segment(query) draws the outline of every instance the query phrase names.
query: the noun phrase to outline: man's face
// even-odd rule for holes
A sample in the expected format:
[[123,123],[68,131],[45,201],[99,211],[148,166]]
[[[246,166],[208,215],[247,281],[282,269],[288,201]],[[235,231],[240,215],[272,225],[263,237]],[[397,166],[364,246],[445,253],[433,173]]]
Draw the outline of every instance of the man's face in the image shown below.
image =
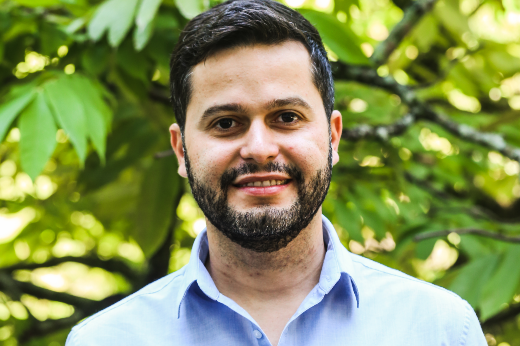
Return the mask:
[[289,41],[276,45],[254,45],[221,51],[194,67],[191,78],[193,91],[188,107],[185,127],[184,152],[179,128],[174,124],[171,129],[173,147],[179,159],[179,173],[188,178],[195,198],[208,220],[220,231],[243,247],[261,252],[272,252],[284,247],[306,227],[319,210],[328,189],[332,165],[338,160],[337,149],[341,128],[341,117],[337,111],[333,113],[330,132],[321,97],[312,80],[310,56],[301,43]]

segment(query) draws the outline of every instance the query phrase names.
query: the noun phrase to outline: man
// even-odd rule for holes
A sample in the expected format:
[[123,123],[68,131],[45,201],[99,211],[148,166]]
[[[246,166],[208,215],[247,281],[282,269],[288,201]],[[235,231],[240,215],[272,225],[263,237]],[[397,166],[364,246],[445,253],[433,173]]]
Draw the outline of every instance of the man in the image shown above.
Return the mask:
[[350,254],[341,244],[332,225],[320,211],[330,183],[332,166],[339,161],[338,150],[342,127],[341,114],[333,109],[334,93],[330,67],[317,30],[298,13],[278,3],[267,0],[235,0],[219,5],[193,19],[184,29],[171,60],[171,88],[177,123],[171,126],[171,142],[179,162],[179,175],[188,178],[195,198],[206,216],[207,228],[195,240],[189,264],[182,269],[154,283],[76,326],[68,337],[67,345],[351,345],[355,346],[384,345],[487,345],[472,308],[456,295],[436,286],[415,279],[364,258]]

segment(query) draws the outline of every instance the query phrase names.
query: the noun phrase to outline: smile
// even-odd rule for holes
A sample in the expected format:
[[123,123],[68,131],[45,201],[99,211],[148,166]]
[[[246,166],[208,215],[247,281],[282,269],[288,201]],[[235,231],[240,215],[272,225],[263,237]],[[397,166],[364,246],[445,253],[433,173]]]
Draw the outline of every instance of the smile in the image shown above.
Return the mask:
[[262,180],[264,181],[247,182],[249,183],[241,184],[237,185],[237,187],[266,187],[279,185],[283,185],[287,184],[289,180]]

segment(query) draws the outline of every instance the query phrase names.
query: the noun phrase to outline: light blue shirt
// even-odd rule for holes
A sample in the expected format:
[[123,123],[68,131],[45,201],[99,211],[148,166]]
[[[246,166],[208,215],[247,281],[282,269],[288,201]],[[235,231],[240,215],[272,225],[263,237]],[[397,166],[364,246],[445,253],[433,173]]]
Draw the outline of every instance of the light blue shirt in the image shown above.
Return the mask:
[[[432,284],[419,280],[360,256],[354,255],[347,251],[341,243],[331,223],[323,216],[323,233],[327,249],[319,282],[307,296],[284,328],[278,346],[302,345],[397,346],[407,345],[430,346],[487,346],[478,320],[471,306],[455,294]],[[67,340],[66,346],[207,345],[271,345],[261,328],[247,312],[232,300],[220,293],[204,265],[209,251],[206,230],[199,234],[194,243],[189,263],[181,269],[149,285],[119,302],[87,319],[73,328]]]

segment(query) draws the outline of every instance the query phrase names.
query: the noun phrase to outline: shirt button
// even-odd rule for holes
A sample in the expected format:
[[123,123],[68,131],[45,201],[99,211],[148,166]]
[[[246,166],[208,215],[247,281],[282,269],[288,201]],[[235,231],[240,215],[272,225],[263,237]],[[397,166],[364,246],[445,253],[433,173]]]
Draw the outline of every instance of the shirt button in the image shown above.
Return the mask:
[[325,279],[328,281],[329,281],[331,280],[330,276],[327,275],[326,277],[325,275]]
[[255,338],[259,339],[262,338],[262,333],[260,331],[256,330],[255,329],[253,333],[255,337]]

